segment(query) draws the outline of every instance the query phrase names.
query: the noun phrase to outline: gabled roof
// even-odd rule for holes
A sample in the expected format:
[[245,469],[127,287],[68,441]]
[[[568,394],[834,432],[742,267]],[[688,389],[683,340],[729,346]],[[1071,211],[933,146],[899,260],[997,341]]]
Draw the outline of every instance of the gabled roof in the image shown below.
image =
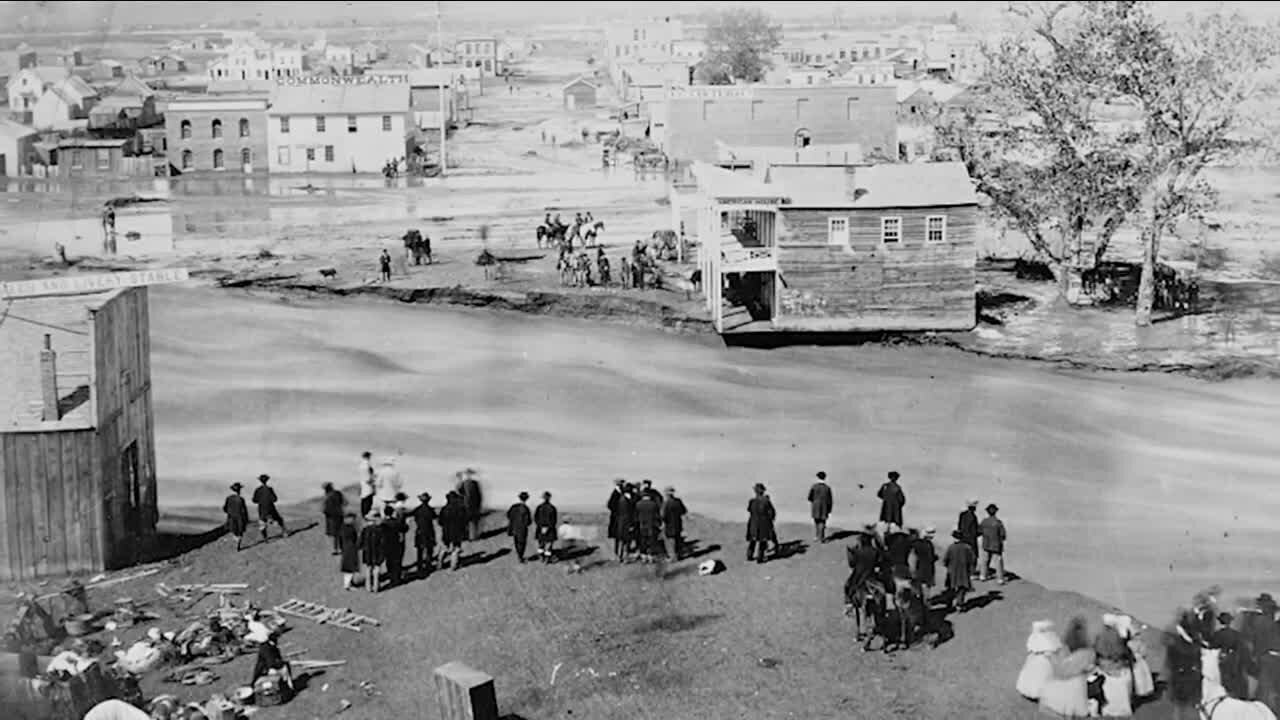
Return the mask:
[[72,75],[60,86],[66,91],[78,98],[78,101],[97,96],[98,92],[79,76]]
[[949,206],[977,204],[978,200],[972,181],[963,163],[957,162],[884,164],[856,168],[853,179],[855,191],[867,191],[852,202],[854,207],[871,208]]
[[312,85],[277,85],[272,96],[272,103],[268,113],[272,115],[317,114],[352,114],[403,113],[408,112],[410,105],[410,86],[406,83],[388,84]]
[[566,90],[575,85],[582,84],[589,85],[593,90],[598,88],[597,84],[588,79],[584,76],[580,76],[562,86],[562,90]]
[[33,128],[4,118],[0,118],[0,136],[9,139],[19,139],[40,134]]
[[47,85],[58,84],[70,77],[71,73],[67,68],[59,66],[34,66],[36,67],[27,68],[14,72],[9,81],[10,85],[19,81],[24,74],[34,75],[39,80],[42,85]]
[[113,85],[110,90],[110,95],[125,95],[132,96],[144,99],[155,95],[155,91],[147,84],[135,76],[131,74],[126,76],[118,82]]
[[900,104],[922,89],[918,83],[909,81],[902,81],[897,84],[896,89],[896,101]]
[[839,206],[849,204],[851,200],[846,190],[848,183],[848,171],[844,165],[807,166],[803,165],[776,165],[769,168],[766,176],[769,184],[777,186],[790,198],[792,204],[815,206]]
[[123,67],[122,63],[115,60],[109,59],[100,59],[95,63],[109,67]]

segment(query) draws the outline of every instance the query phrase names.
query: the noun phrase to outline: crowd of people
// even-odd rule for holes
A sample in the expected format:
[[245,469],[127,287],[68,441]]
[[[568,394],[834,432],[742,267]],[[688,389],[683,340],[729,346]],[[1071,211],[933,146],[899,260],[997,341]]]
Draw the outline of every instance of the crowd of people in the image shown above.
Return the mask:
[[687,509],[682,499],[676,496],[674,487],[667,487],[665,496],[653,487],[652,481],[645,479],[638,486],[620,478],[615,480],[615,487],[607,501],[608,521],[607,536],[612,540],[615,557],[622,563],[637,561],[649,563],[668,557],[667,540],[671,541],[675,560],[683,559],[687,551],[683,527]]

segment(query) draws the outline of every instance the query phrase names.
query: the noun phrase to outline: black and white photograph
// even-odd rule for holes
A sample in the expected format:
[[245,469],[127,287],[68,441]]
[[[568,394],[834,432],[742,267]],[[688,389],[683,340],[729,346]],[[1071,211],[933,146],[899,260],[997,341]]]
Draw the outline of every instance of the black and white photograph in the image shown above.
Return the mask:
[[756,1],[43,1],[0,1],[0,717],[4,720],[1034,720],[1276,720],[1280,712],[1280,145],[1280,3],[1128,0],[818,2]]

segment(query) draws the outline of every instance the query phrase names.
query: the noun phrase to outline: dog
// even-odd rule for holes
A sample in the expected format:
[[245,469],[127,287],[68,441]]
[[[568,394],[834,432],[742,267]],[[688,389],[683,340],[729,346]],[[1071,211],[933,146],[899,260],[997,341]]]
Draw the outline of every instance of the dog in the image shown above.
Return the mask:
[[319,270],[319,274],[326,279],[332,279],[337,276],[338,272],[335,268],[323,268]]

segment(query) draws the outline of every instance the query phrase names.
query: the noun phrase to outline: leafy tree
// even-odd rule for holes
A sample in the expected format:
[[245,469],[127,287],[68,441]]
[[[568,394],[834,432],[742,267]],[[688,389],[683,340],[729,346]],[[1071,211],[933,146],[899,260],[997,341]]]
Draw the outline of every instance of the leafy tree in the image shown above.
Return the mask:
[[757,83],[772,65],[770,54],[781,42],[783,29],[759,9],[731,8],[712,15],[707,22],[706,37],[706,52],[695,74],[700,81],[712,84],[728,84],[734,78]]
[[1028,25],[1022,34],[985,48],[988,69],[982,80],[968,91],[968,101],[950,109],[938,127],[939,141],[957,151],[981,193],[991,199],[994,214],[1024,235],[1058,280],[1062,295],[1066,296],[1073,276],[1093,266],[1105,252],[1116,231],[1140,202],[1143,170],[1125,151],[1133,132],[1105,132],[1098,123],[1099,115],[1120,93],[1106,90],[1100,80],[1113,70],[1107,58],[1093,44],[1098,24],[1103,20],[1093,3],[1013,6],[1009,9]]

